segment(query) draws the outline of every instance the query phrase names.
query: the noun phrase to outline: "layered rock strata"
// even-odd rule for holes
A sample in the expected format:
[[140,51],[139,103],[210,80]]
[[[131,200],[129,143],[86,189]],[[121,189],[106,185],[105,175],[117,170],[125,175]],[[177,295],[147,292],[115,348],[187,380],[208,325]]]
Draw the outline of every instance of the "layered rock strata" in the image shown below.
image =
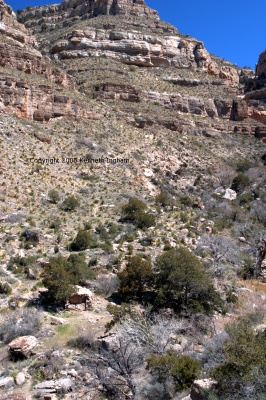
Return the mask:
[[86,57],[109,57],[126,64],[133,64],[138,66],[153,67],[161,67],[166,68],[171,67],[185,69],[194,69],[199,68],[211,75],[216,76],[227,83],[231,86],[237,86],[239,82],[239,75],[237,69],[229,66],[219,67],[204,47],[203,43],[192,39],[185,39],[178,36],[160,36],[149,34],[145,34],[133,30],[127,31],[123,31],[111,29],[96,29],[91,26],[84,30],[75,30],[71,33],[57,40],[50,48],[50,52],[53,57],[61,59],[68,59]]
[[233,105],[231,100],[213,99],[205,99],[194,97],[182,96],[181,94],[138,91],[137,89],[130,85],[122,85],[110,83],[103,83],[105,84],[96,85],[94,94],[94,98],[109,100],[118,100],[134,102],[139,102],[141,101],[154,103],[168,109],[170,108],[183,113],[188,113],[196,115],[207,116],[213,118],[217,117],[228,119],[230,119]]
[[47,28],[48,27],[55,23],[65,22],[68,20],[87,19],[95,17],[99,15],[114,15],[144,17],[159,20],[158,12],[148,7],[143,0],[66,0],[59,4],[31,8],[27,8],[27,10],[20,12],[20,18],[25,24],[27,28],[37,28],[45,23]]
[[9,113],[14,113],[20,117],[42,121],[63,116],[75,118],[84,117],[89,114],[81,105],[79,101],[68,94],[64,93],[63,87],[73,90],[75,88],[74,79],[69,76],[59,68],[54,66],[49,60],[46,60],[38,50],[38,45],[36,39],[30,35],[25,26],[18,22],[15,14],[10,7],[0,0],[0,65],[2,68],[0,72],[0,112]]

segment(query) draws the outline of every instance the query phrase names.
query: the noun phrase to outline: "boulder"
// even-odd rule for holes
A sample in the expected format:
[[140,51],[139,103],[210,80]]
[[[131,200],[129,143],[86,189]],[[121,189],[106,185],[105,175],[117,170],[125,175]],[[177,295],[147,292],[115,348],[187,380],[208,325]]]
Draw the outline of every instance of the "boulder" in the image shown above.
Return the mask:
[[22,385],[25,381],[26,380],[25,375],[23,372],[19,372],[16,376],[15,380],[16,380],[17,385]]
[[229,188],[228,187],[225,191],[225,193],[223,197],[224,198],[231,201],[236,199],[237,197],[237,193],[233,190]]
[[13,386],[14,384],[14,379],[12,377],[8,377],[2,376],[4,377],[0,377],[0,388],[9,388]]
[[68,300],[65,307],[68,310],[87,310],[92,308],[92,302],[93,294],[90,290],[80,286],[75,286],[76,290],[76,293],[71,296]]
[[192,385],[191,392],[190,396],[192,400],[207,400],[208,398],[208,394],[209,390],[213,388],[217,383],[216,381],[209,379],[201,379],[203,380],[198,380],[194,381]]
[[64,393],[72,391],[73,387],[73,383],[71,379],[69,378],[60,378],[62,379],[54,380],[49,380],[41,382],[36,385],[35,386],[35,390],[36,390],[44,394],[56,393],[60,393],[64,392]]
[[28,358],[32,355],[35,354],[33,350],[39,341],[33,336],[22,336],[15,339],[11,342],[10,341],[8,349],[11,355],[16,358]]

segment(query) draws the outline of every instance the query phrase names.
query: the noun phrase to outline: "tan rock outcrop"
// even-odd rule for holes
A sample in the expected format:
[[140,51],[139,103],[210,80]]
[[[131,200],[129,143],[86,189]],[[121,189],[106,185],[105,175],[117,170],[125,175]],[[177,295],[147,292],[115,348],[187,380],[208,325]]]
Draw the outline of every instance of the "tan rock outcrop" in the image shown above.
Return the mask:
[[26,44],[37,49],[38,45],[36,39],[32,36],[31,36],[23,24],[19,23],[16,16],[11,7],[6,4],[3,0],[0,0],[0,33],[4,35],[10,39],[15,41],[17,45],[24,45]]
[[[14,113],[20,117],[32,119],[40,121],[47,121],[52,118],[63,117],[77,118],[91,116],[79,102],[68,94],[64,94],[64,87],[75,89],[74,80],[59,68],[54,66],[50,61],[45,59],[37,49],[37,43],[35,38],[29,34],[27,30],[22,24],[17,22],[15,12],[1,0],[0,1],[0,32],[2,35],[0,39],[0,66],[4,68],[0,72],[0,112],[9,113]],[[62,85],[62,88],[54,85]]]
[[31,8],[20,13],[19,16],[20,20],[23,21],[28,28],[32,28],[47,24],[48,26],[61,21],[65,21],[79,18],[83,20],[91,18],[100,15],[128,15],[140,17],[151,18],[157,20],[159,19],[158,12],[148,7],[143,0],[70,0],[66,0],[59,4]]
[[33,350],[36,346],[38,342],[38,341],[35,336],[22,336],[15,339],[11,342],[9,343],[8,348],[10,354],[16,358],[20,358],[23,357],[28,358],[33,354],[35,354]]
[[166,108],[170,108],[183,113],[188,113],[196,115],[208,116],[212,118],[217,117],[228,119],[230,119],[232,110],[232,101],[228,100],[204,99],[186,96],[180,94],[139,91],[131,85],[123,85],[111,83],[105,83],[103,84],[96,85],[94,94],[94,98],[99,98],[107,100],[119,100],[135,102],[151,102]]
[[92,27],[82,30],[75,30],[70,34],[59,39],[52,45],[50,51],[52,56],[57,59],[62,59],[83,58],[96,56],[109,57],[126,64],[131,64],[148,67],[168,67],[192,69],[200,68],[210,74],[218,77],[232,87],[236,87],[239,82],[239,76],[237,70],[232,67],[219,67],[204,47],[204,44],[193,39],[184,39],[179,36],[161,36],[150,34],[145,34],[135,30],[126,31],[111,29],[97,29]]
[[19,116],[19,117],[31,119],[38,121],[48,121],[52,118],[63,117],[74,118],[76,119],[81,117],[86,118],[87,112],[75,99],[63,94],[60,88],[56,89],[52,86],[44,84],[37,85],[30,82],[29,83],[22,80],[18,80],[11,76],[0,74],[0,112],[13,113]]
[[68,310],[87,310],[92,308],[92,304],[93,294],[90,290],[83,287],[77,286],[75,287],[76,291],[68,300],[65,307]]

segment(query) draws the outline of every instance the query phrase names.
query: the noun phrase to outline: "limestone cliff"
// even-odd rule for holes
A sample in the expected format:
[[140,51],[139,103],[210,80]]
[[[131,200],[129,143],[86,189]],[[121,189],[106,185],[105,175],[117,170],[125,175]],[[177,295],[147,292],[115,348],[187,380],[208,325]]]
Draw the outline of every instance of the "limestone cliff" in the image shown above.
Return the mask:
[[74,80],[63,71],[44,58],[38,49],[38,44],[36,38],[29,33],[25,26],[17,21],[16,15],[9,6],[0,0],[0,65],[2,68],[0,74],[0,112],[9,113],[14,113],[21,117],[39,120],[48,120],[52,118],[61,116],[78,117],[85,114],[77,104],[77,100],[68,95],[64,94],[64,87],[73,90],[75,86]]
[[[265,111],[265,52],[261,54],[256,71],[256,78],[251,76],[252,71],[243,70],[208,53],[201,41],[179,33],[175,27],[160,20],[157,12],[148,7],[143,0],[66,0],[59,4],[30,8],[18,12],[18,22],[12,9],[0,0],[1,19],[0,30],[3,39],[0,43],[1,66],[7,69],[5,75],[1,76],[2,86],[1,110],[14,110],[20,116],[42,120],[65,116],[78,117],[92,114],[80,109],[80,93],[96,100],[119,101],[127,101],[154,104],[177,113],[204,118],[213,128],[228,132],[231,128],[237,132],[255,133],[260,137],[264,137]],[[19,79],[10,72],[10,67],[26,74],[27,79]],[[145,73],[137,72],[133,74],[126,72],[131,68],[144,67]],[[75,86],[79,90],[72,95],[64,93],[63,86],[73,90]],[[40,76],[40,80],[33,83],[30,77],[34,75]],[[231,121],[236,126],[228,126],[222,121]],[[171,127],[171,122],[163,124]],[[127,66],[123,69],[120,64]]]

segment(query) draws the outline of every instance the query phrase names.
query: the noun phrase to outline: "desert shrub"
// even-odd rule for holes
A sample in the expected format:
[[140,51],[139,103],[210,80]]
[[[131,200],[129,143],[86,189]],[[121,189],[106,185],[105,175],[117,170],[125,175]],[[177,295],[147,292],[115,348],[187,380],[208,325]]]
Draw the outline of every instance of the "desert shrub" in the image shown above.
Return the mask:
[[58,191],[54,189],[50,189],[48,193],[48,197],[51,203],[55,204],[59,202],[60,200],[60,196]]
[[65,362],[62,356],[58,355],[58,351],[47,350],[44,354],[44,356],[40,358],[35,362],[31,365],[29,370],[34,381],[41,381],[48,380],[57,379],[61,377],[60,373],[64,367]]
[[97,330],[93,329],[90,325],[86,327],[86,333],[81,334],[69,340],[67,343],[68,346],[82,350],[90,348],[92,348],[94,344],[96,335],[96,331]]
[[48,225],[50,229],[54,229],[56,232],[60,227],[61,223],[60,218],[55,216],[51,216],[49,220],[49,225]]
[[88,265],[90,267],[92,267],[97,266],[98,262],[98,259],[95,257],[93,257],[89,260]]
[[248,206],[254,199],[254,195],[253,194],[249,192],[250,193],[245,193],[240,196],[239,199],[239,203],[241,206],[246,205]]
[[255,258],[250,256],[244,256],[242,262],[242,266],[239,268],[238,273],[239,276],[244,279],[250,279],[254,274],[254,270]]
[[168,307],[173,308],[176,312],[193,313],[200,312],[211,313],[215,310],[219,310],[222,304],[220,296],[216,291],[211,281],[209,276],[198,258],[186,248],[181,247],[177,250],[173,249],[166,251],[156,259],[156,281],[155,281],[157,292],[156,307]]
[[213,233],[220,232],[221,232],[225,229],[228,229],[233,226],[234,222],[228,218],[224,217],[220,217],[220,218],[215,219],[214,224]]
[[154,215],[150,213],[143,213],[141,212],[137,214],[134,223],[135,221],[136,226],[141,229],[149,228],[156,225],[156,219]]
[[106,240],[109,239],[109,235],[105,227],[101,222],[95,229],[96,233],[100,235],[100,237],[102,240]]
[[39,330],[41,326],[41,322],[40,313],[36,310],[32,308],[24,308],[17,310],[8,314],[4,320],[0,325],[0,338],[4,343],[8,343],[17,337],[21,336],[30,335],[36,335]]
[[87,230],[79,230],[74,240],[71,244],[70,246],[70,250],[75,251],[82,251],[87,249],[88,248],[92,248],[96,247],[96,243],[95,242],[92,238],[91,233]]
[[166,355],[157,355],[153,354],[148,358],[147,363],[147,368],[151,373],[151,374],[156,376],[159,382],[164,382],[170,377],[173,379],[176,391],[180,391],[184,389],[189,388],[199,372],[200,368],[200,361],[193,359],[186,355],[178,355],[172,350],[168,350]]
[[38,257],[36,256],[30,256],[26,257],[14,256],[15,257],[11,257],[8,263],[7,268],[9,270],[13,272],[14,273],[23,273],[27,272],[28,268],[34,266]]
[[145,203],[140,200],[136,198],[130,198],[127,204],[122,207],[122,212],[124,216],[124,220],[129,221],[137,225],[137,227],[141,229],[146,228],[148,228],[155,225],[155,217],[154,215],[150,213],[146,213],[147,207]]
[[192,207],[193,205],[193,201],[188,195],[184,195],[180,197],[180,202],[183,206],[184,205],[188,207]]
[[227,289],[226,294],[226,301],[229,303],[235,303],[233,304],[237,303],[238,299],[237,295],[236,295],[234,290],[231,287]]
[[87,280],[94,279],[95,277],[95,272],[90,269],[85,259],[85,254],[83,253],[79,253],[77,254],[72,254],[68,257],[66,265],[66,270],[72,275],[73,279],[73,283],[77,284],[81,284],[86,282]]
[[101,246],[101,247],[104,251],[105,253],[110,254],[113,252],[113,246],[111,241],[109,240],[105,240],[105,241]]
[[82,224],[84,224],[84,230],[90,230],[92,227],[91,222],[87,221],[86,221]]
[[61,208],[65,211],[73,211],[77,208],[79,207],[79,201],[75,196],[71,195],[67,197],[66,197],[61,205]]
[[241,172],[243,173],[247,171],[254,166],[254,161],[253,163],[249,160],[245,158],[241,158],[243,159],[238,160],[236,164],[236,168],[237,172]]
[[99,274],[95,281],[95,292],[106,297],[110,296],[119,289],[120,283],[119,279],[116,274],[115,276],[114,274],[109,275],[103,274]]
[[255,331],[251,320],[246,317],[242,317],[226,326],[226,330],[228,337],[224,343],[223,350],[224,360],[218,367],[214,368],[212,375],[218,382],[217,393],[220,399],[239,399],[246,398],[245,395],[249,394],[251,399],[262,399],[266,389],[265,373],[266,369],[266,337],[264,333]]
[[250,185],[250,181],[248,177],[241,172],[233,179],[233,181],[231,187],[231,189],[238,193],[244,192],[243,191],[246,187]]
[[150,260],[145,260],[138,256],[134,256],[129,259],[125,269],[121,272],[117,274],[120,281],[120,287],[119,292],[125,300],[132,299],[142,299],[145,292],[148,289],[153,285],[154,277]]
[[134,222],[136,218],[136,214],[137,215],[146,211],[147,210],[147,206],[145,203],[138,199],[133,197],[128,200],[128,204],[124,205],[122,208],[122,212],[126,220]]
[[20,239],[23,243],[25,248],[27,248],[32,245],[32,246],[36,246],[39,242],[39,233],[29,228],[27,228],[21,233],[20,238]]
[[0,281],[0,295],[2,294],[6,295],[10,295],[12,293],[12,289],[11,285],[7,282],[3,281]]
[[117,234],[119,230],[119,227],[115,224],[113,222],[109,222],[111,223],[108,223],[108,232],[111,237],[111,238],[115,238],[115,237]]
[[67,260],[60,256],[50,258],[49,264],[44,267],[42,274],[42,282],[44,286],[48,289],[44,294],[44,298],[46,302],[53,303],[63,303],[74,293],[74,289],[73,284],[75,284],[75,279],[72,273],[67,270]]
[[172,199],[167,192],[163,191],[162,191],[156,196],[155,201],[156,205],[159,205],[163,207],[171,206],[173,205],[173,201]]
[[111,330],[115,325],[120,323],[126,316],[131,317],[135,316],[136,312],[132,306],[132,305],[125,303],[121,303],[121,306],[117,306],[113,304],[108,304],[107,307],[107,311],[113,316],[112,320],[106,323],[105,327],[105,331],[107,332]]

